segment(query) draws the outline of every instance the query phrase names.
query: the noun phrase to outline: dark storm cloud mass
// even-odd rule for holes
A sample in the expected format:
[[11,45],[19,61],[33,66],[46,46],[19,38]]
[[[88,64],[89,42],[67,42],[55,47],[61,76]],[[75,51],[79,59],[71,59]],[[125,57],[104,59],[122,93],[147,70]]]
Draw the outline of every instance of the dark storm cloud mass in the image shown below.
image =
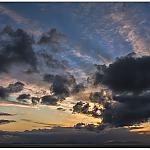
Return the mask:
[[[111,103],[106,106],[103,115],[103,122],[106,123],[110,123],[116,126],[122,126],[129,125],[138,124],[142,122],[148,121],[148,120],[150,116],[150,96],[149,92],[150,84],[150,68],[149,70],[150,62],[150,56],[136,57],[136,54],[130,54],[128,55],[117,59],[114,63],[110,64],[107,68],[104,69],[103,75],[98,78],[99,79],[98,81],[96,77],[96,81],[109,87],[113,92],[114,97],[113,98],[114,102]],[[97,72],[101,74],[101,69],[100,70],[99,68]]]
[[32,48],[33,41],[32,37],[29,36],[24,30],[20,29],[17,29],[15,32],[11,27],[7,26],[0,32],[0,65],[0,71],[8,71],[9,66],[14,63],[24,63],[28,64],[33,67],[34,70],[36,67],[36,59],[35,54]]
[[[105,110],[103,114],[103,122],[105,123],[109,123],[114,125],[115,126],[126,126],[130,125],[139,124],[143,122],[148,121],[148,120],[150,116],[150,100],[149,102],[150,95],[144,96],[131,96],[121,95],[123,96],[115,97],[114,100],[117,101],[115,104],[109,104]],[[119,101],[121,102],[118,102]]]
[[102,69],[104,70],[104,73],[101,73],[101,70],[98,70],[95,77],[95,82],[98,83],[96,84],[101,83],[106,85],[115,92],[117,93],[128,92],[135,93],[139,93],[146,90],[149,90],[150,86],[150,68],[149,70],[150,62],[150,56],[137,57],[133,57],[129,55],[127,55],[127,56],[119,58],[113,63],[109,65],[106,69]]

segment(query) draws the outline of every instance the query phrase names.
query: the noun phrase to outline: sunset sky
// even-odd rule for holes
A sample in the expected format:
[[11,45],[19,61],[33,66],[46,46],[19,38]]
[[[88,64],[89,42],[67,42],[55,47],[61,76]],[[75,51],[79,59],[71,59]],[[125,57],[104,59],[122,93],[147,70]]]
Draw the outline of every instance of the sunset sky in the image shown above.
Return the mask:
[[[0,131],[18,131],[24,133],[25,130],[31,131],[34,129],[50,129],[58,127],[63,128],[73,128],[77,123],[91,124],[100,128],[103,124],[109,130],[120,130],[120,128],[127,129],[130,134],[149,134],[150,128],[149,118],[150,118],[150,56],[150,3],[56,3],[0,3]],[[83,110],[79,113],[75,106],[80,105],[79,100],[84,109],[88,107],[87,111]],[[97,101],[95,96],[99,96]]]

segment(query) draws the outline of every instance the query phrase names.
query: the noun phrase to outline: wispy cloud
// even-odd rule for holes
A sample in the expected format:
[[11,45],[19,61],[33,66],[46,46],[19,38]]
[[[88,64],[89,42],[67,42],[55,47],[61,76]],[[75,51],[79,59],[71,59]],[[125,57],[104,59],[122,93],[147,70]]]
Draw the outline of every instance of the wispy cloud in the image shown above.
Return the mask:
[[0,116],[14,116],[16,114],[12,114],[1,112],[0,112]]
[[12,123],[13,122],[17,122],[14,120],[0,120],[0,125],[5,124]]
[[27,119],[21,119],[21,120],[26,122],[30,122],[43,125],[48,126],[57,126],[57,124],[44,123],[43,122],[35,121]]
[[[81,8],[74,12],[74,15],[82,22],[80,25],[83,31],[82,32],[84,36],[84,38],[89,38],[92,42],[92,39],[94,39],[102,45],[104,45],[104,48],[107,49],[107,52],[112,54],[113,55],[118,50],[117,55],[123,54],[123,55],[131,51],[132,50],[137,53],[141,55],[149,55],[150,53],[150,43],[148,40],[150,36],[149,35],[150,31],[146,26],[145,24],[147,20],[141,15],[143,11],[136,8],[130,7],[131,5],[130,4],[120,3],[104,3],[100,4],[90,3],[82,3],[80,7]],[[101,54],[101,50],[99,50],[100,55]],[[142,35],[141,31],[143,31]],[[130,47],[131,45],[131,49],[130,51]]]
[[7,16],[19,24],[23,24],[27,26],[28,27],[29,27],[27,30],[28,32],[34,35],[41,35],[42,31],[37,22],[35,22],[32,20],[26,18],[20,15],[20,14],[13,10],[2,5],[0,5],[0,14],[6,15]]
[[1,100],[0,102],[0,106],[9,106],[14,107],[12,106],[16,107],[14,106],[25,108],[37,108],[32,106],[33,105],[21,103],[12,101],[3,101]]
[[138,33],[140,32],[142,23],[144,23],[145,19],[144,21],[141,17],[141,21],[139,22],[140,26],[140,30],[137,23],[136,25],[135,22],[137,22],[135,17],[132,16],[137,13],[135,9],[135,11],[128,10],[128,12],[124,12],[117,11],[113,13],[111,13],[109,17],[110,17],[110,21],[113,21],[113,23],[117,23],[118,25],[116,30],[126,41],[130,43],[133,49],[133,51],[140,55],[150,55],[150,48],[149,50],[150,45],[145,38],[141,35]]

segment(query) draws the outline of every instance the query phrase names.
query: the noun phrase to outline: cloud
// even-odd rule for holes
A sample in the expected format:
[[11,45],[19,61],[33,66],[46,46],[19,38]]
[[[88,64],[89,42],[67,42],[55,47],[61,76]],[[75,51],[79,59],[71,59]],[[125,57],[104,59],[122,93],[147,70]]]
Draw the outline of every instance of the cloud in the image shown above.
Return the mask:
[[97,85],[102,82],[104,75],[105,69],[106,71],[107,66],[105,64],[103,65],[95,65],[95,66],[97,70],[95,74],[90,78],[88,79],[92,81],[89,82],[91,82],[95,85]]
[[80,101],[76,103],[73,107],[73,112],[87,114],[93,115],[91,116],[95,117],[101,117],[102,113],[102,107],[100,105],[86,102],[85,102]]
[[9,95],[8,90],[5,88],[1,86],[0,87],[0,98],[7,98]]
[[21,103],[17,101],[18,102],[12,101],[7,101],[9,100],[5,101],[7,100],[3,101],[1,99],[0,104],[2,106],[9,106],[14,107],[12,106],[16,107],[17,105],[17,107],[26,108],[31,108],[32,110],[33,106],[32,105],[25,103]]
[[72,92],[74,94],[81,92],[79,91],[84,91],[85,89],[85,87],[83,83],[78,83],[80,84],[77,84],[73,87]]
[[50,89],[55,96],[66,97],[68,97],[70,95],[72,88],[76,85],[76,81],[73,75],[69,75],[63,76],[57,75],[55,76]]
[[[83,60],[85,63],[89,63],[92,64],[97,62],[97,59],[92,56],[90,56],[90,53],[89,55],[87,51],[85,52],[83,52],[82,47],[78,46],[77,45],[77,49],[76,47],[71,51],[71,55],[73,55],[75,57],[79,58],[81,62],[82,65]],[[100,60],[102,60],[102,62],[107,62],[103,60],[105,60],[105,59],[102,55],[101,57],[99,53],[98,58],[99,56]]]
[[146,121],[150,118],[150,104],[149,99],[150,95],[142,95],[144,96],[134,95],[129,96],[125,95],[120,95],[122,96],[118,96],[114,97],[114,100],[117,102],[114,104],[110,104],[109,108],[105,109],[104,113],[103,114],[103,121],[104,123],[108,123],[112,124],[116,126],[127,126],[137,124],[139,124]]
[[32,37],[29,36],[24,30],[20,29],[17,29],[15,32],[11,27],[7,26],[1,31],[0,36],[0,65],[0,71],[5,71],[6,73],[11,65],[16,63],[27,64],[31,66],[32,68],[32,69],[36,70],[36,57],[34,51],[32,47],[33,41]]
[[28,19],[26,19],[18,14],[14,11],[5,7],[1,5],[0,6],[0,13],[3,14],[7,15],[11,18],[15,20],[15,21],[19,23],[24,23],[25,25],[28,21]]
[[3,113],[5,112],[0,112],[0,116],[13,116],[15,114]]
[[13,122],[17,122],[13,120],[0,120],[0,125],[5,124],[12,123]]
[[[120,56],[130,52],[133,51],[143,56],[144,55],[149,55],[150,51],[149,46],[150,48],[149,38],[150,32],[147,13],[145,9],[147,7],[146,4],[118,3],[99,3],[101,4],[93,3],[83,3],[79,5],[79,8],[74,11],[73,11],[76,18],[80,23],[79,25],[82,30],[81,32],[82,32],[81,36],[84,36],[84,39],[88,40],[90,38],[89,43],[94,41],[98,45],[99,51],[101,55],[105,53],[105,58],[109,58],[109,53],[111,57],[112,58],[117,55]],[[102,49],[106,50],[107,48],[106,54]],[[103,57],[99,59],[103,60]],[[108,65],[110,62],[112,61],[108,61]]]
[[0,64],[1,62],[0,68],[0,72],[8,72],[13,74],[16,72],[17,74],[23,73],[21,72],[32,73],[39,72],[43,74],[49,74],[49,72],[52,72],[60,74],[64,74],[68,71],[66,69],[68,64],[66,60],[61,58],[61,57],[57,56],[62,54],[54,55],[57,53],[54,53],[47,47],[40,46],[35,42],[34,37],[27,34],[28,33],[21,29],[14,30],[11,26],[6,26],[0,33]]
[[103,123],[109,123],[115,126],[126,126],[130,125],[137,124],[147,121],[150,117],[150,104],[149,100],[150,94],[149,95],[150,81],[150,68],[149,70],[150,62],[150,56],[136,57],[136,54],[133,54],[133,53],[126,56],[118,58],[111,64],[103,70],[101,66],[98,66],[97,70],[99,70],[97,72],[101,74],[100,78],[96,79],[97,83],[105,85],[113,91],[113,100],[110,102],[105,104],[104,107],[105,108],[102,117],[103,115]]
[[[111,22],[107,19],[107,15],[110,15],[110,10],[113,9],[116,4],[104,3],[97,4],[97,3],[87,3],[83,4],[80,4],[78,10],[77,8],[74,12],[74,15],[79,22],[80,22],[79,27],[81,29],[81,33],[82,42],[84,42],[91,48],[87,51],[94,55],[95,58],[103,63],[107,63],[108,65],[111,61],[112,63],[112,57],[110,54],[116,50],[116,48],[120,47],[121,44],[117,44],[115,43],[117,38],[116,35],[114,39],[114,35],[115,31],[114,27]],[[92,52],[93,50],[94,52],[94,53]],[[107,52],[106,50],[107,48]]]
[[103,97],[102,92],[91,92],[89,98],[91,101],[92,102],[100,103],[103,104],[105,100],[104,95]]
[[[141,28],[141,23],[144,21],[142,17],[141,18],[139,22],[139,17],[137,20],[137,15],[135,14],[141,13],[143,13],[135,9],[130,9],[126,4],[126,6],[122,4],[122,6],[120,7],[116,7],[116,10],[110,14],[110,16],[108,18],[115,23],[119,24],[118,25],[117,28],[117,32],[128,42],[132,45],[133,51],[140,55],[150,55],[149,43],[145,37],[140,34],[139,35]],[[127,11],[120,11],[120,8],[124,9]],[[145,28],[143,31],[145,32]],[[138,25],[137,23],[138,21]]]
[[68,43],[64,43],[66,42],[66,38],[65,35],[59,32],[54,28],[51,29],[47,32],[43,33],[43,34],[38,42],[38,44],[42,45],[41,44],[48,45],[52,48],[50,49],[54,52],[57,52],[63,49],[63,47]]
[[49,95],[45,95],[47,96],[43,96],[41,99],[41,104],[46,105],[56,105],[59,100],[59,99],[56,98],[56,97]]
[[47,82],[52,83],[54,79],[55,75],[47,74],[46,73],[43,77],[43,80]]
[[36,35],[41,35],[41,29],[38,24],[29,19],[26,18],[20,15],[20,14],[13,10],[4,6],[0,5],[0,14],[2,14],[6,15],[16,22],[16,23],[23,24],[29,27],[27,30],[29,33]]
[[26,122],[30,122],[43,125],[46,126],[50,126],[48,127],[56,125],[56,124],[43,123],[43,122],[34,121],[27,119],[21,119],[21,120]]
[[66,97],[71,96],[69,95],[74,94],[79,93],[79,92],[84,90],[85,88],[84,84],[82,83],[78,83],[78,85],[74,76],[70,74],[61,75],[55,74],[57,75],[51,74],[45,74],[43,78],[43,80],[49,83],[50,85],[50,92],[51,92],[54,97],[55,95],[58,99],[60,98],[64,99]]
[[33,105],[37,105],[40,101],[40,98],[38,97],[33,97],[32,96],[31,101]]
[[24,87],[24,84],[21,82],[17,82],[13,84],[9,84],[7,88],[8,92],[10,93],[14,93],[22,91]]
[[61,60],[56,59],[54,56],[55,55],[50,54],[45,50],[41,50],[37,52],[36,51],[37,64],[38,70],[41,71],[42,69],[42,72],[44,67],[47,71],[48,69],[47,73],[50,69],[50,68],[54,68],[55,70],[62,69],[64,70],[66,67]]
[[18,96],[17,99],[18,101],[22,101],[25,102],[30,99],[30,94],[22,94]]
[[150,62],[150,56],[137,57],[133,57],[127,56],[126,57],[122,57],[117,59],[114,63],[109,65],[109,67],[105,70],[104,75],[102,79],[102,83],[106,85],[115,92],[118,93],[126,92],[137,93],[147,90],[149,90],[150,86],[150,68],[149,70]]

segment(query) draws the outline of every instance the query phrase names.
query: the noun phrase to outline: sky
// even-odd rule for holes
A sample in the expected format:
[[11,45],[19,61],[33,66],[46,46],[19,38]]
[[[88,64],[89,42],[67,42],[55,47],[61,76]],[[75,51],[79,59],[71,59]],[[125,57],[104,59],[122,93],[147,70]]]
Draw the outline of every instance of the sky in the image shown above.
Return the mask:
[[[131,133],[130,126],[139,126],[134,130],[138,133],[149,133],[150,126],[149,122],[150,106],[149,98],[150,94],[150,77],[149,79],[150,72],[149,68],[150,62],[150,27],[150,3],[123,3],[119,2],[115,3],[110,2],[108,3],[54,3],[17,3],[0,3],[0,98],[0,130],[5,131],[16,131],[23,132],[26,130],[32,131],[34,129],[50,129],[54,127],[60,127],[65,128],[69,127],[73,128],[77,123],[92,124],[97,128],[103,126],[110,130],[113,128],[128,128]],[[87,108],[88,106],[88,110],[82,110]]]
[[[87,61],[94,61],[91,59],[96,57],[95,53],[97,52],[97,56],[99,55],[103,57],[107,60],[112,60],[118,56],[126,54],[136,48],[140,49],[140,45],[144,47],[145,50],[148,46],[146,42],[146,45],[142,39],[147,37],[149,34],[148,30],[149,22],[149,4],[145,3],[103,3],[99,4],[95,3],[60,3],[61,4],[53,3],[26,3],[22,4],[13,3],[7,4],[1,4],[1,21],[2,19],[1,27],[5,26],[6,22],[16,28],[21,27],[25,28],[37,36],[41,33],[46,31],[51,28],[56,28],[60,32],[66,35],[68,40],[69,40],[69,44],[73,45],[72,50],[74,49],[80,51],[87,56]],[[95,62],[96,61],[102,60],[100,58],[96,58]]]

